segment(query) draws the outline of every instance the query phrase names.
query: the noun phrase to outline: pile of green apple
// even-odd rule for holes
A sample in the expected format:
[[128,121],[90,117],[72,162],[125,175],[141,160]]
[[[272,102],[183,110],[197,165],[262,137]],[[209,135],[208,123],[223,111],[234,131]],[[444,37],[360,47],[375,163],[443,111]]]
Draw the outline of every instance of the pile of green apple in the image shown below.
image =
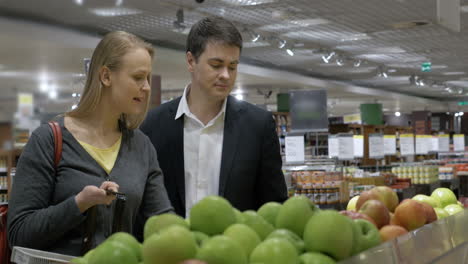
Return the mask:
[[257,212],[249,210],[241,212],[234,208],[224,198],[216,196],[207,196],[191,208],[189,220],[173,214],[166,214],[150,217],[144,226],[144,240],[142,244],[127,233],[115,233],[96,248],[82,257],[74,259],[71,263],[95,264],[225,264],[332,264],[380,244],[381,240],[377,227],[368,220],[360,219],[354,220],[333,210],[320,210],[305,196],[292,197],[283,204],[272,202],[264,204]]
[[455,214],[464,210],[451,190],[447,188],[439,188],[433,191],[432,196],[421,195],[417,195],[410,199],[405,199],[400,204],[396,194],[391,188],[384,186],[379,186],[363,193],[359,196],[353,197],[348,204],[347,211],[342,211],[341,213],[353,219],[366,219],[374,224],[379,230],[382,241],[387,241],[440,219]]

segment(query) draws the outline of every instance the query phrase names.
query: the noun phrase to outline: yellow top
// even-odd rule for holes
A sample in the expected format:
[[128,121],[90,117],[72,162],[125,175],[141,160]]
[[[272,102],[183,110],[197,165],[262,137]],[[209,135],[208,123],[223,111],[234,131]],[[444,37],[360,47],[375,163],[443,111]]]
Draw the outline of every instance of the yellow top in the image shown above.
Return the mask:
[[119,139],[111,147],[102,149],[103,148],[98,148],[84,142],[78,140],[78,141],[82,146],[96,161],[105,171],[109,174],[114,166],[116,160],[118,155],[121,143],[121,137],[119,137]]

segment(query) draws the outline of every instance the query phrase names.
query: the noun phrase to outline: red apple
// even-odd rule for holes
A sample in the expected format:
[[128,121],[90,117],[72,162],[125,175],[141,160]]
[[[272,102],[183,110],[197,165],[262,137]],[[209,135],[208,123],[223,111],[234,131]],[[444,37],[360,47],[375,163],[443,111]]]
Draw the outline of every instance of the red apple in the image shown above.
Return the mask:
[[410,231],[411,231],[423,226],[426,222],[426,213],[424,207],[421,203],[410,199],[408,199],[399,204],[395,211],[395,219],[401,226]]
[[383,198],[381,194],[381,193],[376,192],[372,192],[371,190],[363,192],[362,192],[356,204],[356,211],[359,211],[362,206],[366,201],[371,200],[378,200],[383,202]]
[[394,213],[390,213],[390,220],[389,224],[392,225],[397,225],[401,226],[396,219]]
[[363,219],[368,221],[375,225],[377,228],[377,225],[375,221],[371,218],[365,214],[353,211],[346,211],[342,210],[344,211],[340,211],[340,214],[347,216],[352,219]]
[[359,211],[361,213],[365,214],[374,220],[377,225],[378,229],[385,225],[389,224],[390,218],[389,212],[387,208],[381,201],[377,200],[367,200],[362,206]]
[[408,233],[408,231],[404,228],[400,226],[396,225],[387,225],[383,227],[382,227],[379,232],[381,237],[381,239],[383,242],[394,239],[395,238],[401,235]]
[[433,207],[426,203],[420,202],[421,204],[424,208],[426,215],[426,224],[432,223],[433,222],[438,220],[437,215]]
[[374,188],[370,191],[379,194],[383,199],[383,201],[381,200],[388,209],[390,212],[394,212],[399,203],[399,200],[397,194],[390,188],[386,186],[379,186]]

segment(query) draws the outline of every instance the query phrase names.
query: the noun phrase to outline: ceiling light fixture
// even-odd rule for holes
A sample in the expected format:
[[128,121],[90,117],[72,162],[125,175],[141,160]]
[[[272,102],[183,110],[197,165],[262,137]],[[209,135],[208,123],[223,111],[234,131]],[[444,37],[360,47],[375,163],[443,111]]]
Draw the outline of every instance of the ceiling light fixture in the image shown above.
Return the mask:
[[336,61],[336,64],[339,66],[344,66],[345,62],[344,58],[340,56],[339,56]]
[[287,48],[286,51],[288,55],[293,56],[294,56],[294,52],[293,52],[292,48]]
[[417,77],[415,83],[417,86],[425,86],[425,82],[423,78],[421,77]]
[[327,53],[329,54],[325,56],[325,55],[322,56],[322,60],[326,63],[328,63],[326,64],[330,63],[330,60],[337,54],[333,51],[329,53]]
[[399,117],[400,115],[401,117],[401,113],[398,111],[396,111],[395,114],[395,116]]
[[74,0],[74,1],[76,5],[81,5],[79,6],[83,5],[83,1],[85,0]]
[[257,42],[260,38],[261,37],[260,34],[254,32],[251,40],[253,42]]
[[238,100],[243,100],[243,95],[242,94],[238,94],[234,96],[236,97],[235,98]]
[[282,39],[280,39],[279,38],[278,43],[277,45],[279,49],[281,49],[285,47],[287,43],[287,41]]
[[384,67],[385,66],[380,65],[382,66],[380,66],[377,68],[378,74],[378,76],[385,78],[388,78],[388,75]]
[[184,18],[184,10],[181,8],[177,10],[176,15],[176,19],[173,23],[174,28],[180,31],[182,31],[186,28]]
[[356,60],[355,62],[354,60],[353,66],[356,67],[360,67],[360,66],[362,62],[361,60]]

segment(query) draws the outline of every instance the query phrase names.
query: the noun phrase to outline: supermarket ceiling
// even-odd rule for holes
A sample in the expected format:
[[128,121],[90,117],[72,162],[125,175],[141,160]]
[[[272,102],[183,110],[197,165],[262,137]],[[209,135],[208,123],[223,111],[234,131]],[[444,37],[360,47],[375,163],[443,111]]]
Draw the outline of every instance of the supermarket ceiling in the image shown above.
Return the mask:
[[[241,90],[245,100],[255,103],[271,105],[275,103],[275,94],[293,89],[327,89],[329,96],[329,111],[335,115],[358,112],[359,103],[382,102],[386,111],[410,111],[426,109],[437,111],[461,110],[455,103],[468,95],[468,0],[461,0],[449,17],[456,23],[450,28],[439,23],[438,13],[450,8],[438,9],[438,0],[320,0],[101,0],[0,0],[0,111],[5,111],[14,91],[31,90],[39,94],[39,80],[46,75],[57,87],[62,106],[70,104],[71,93],[79,91],[83,81],[83,58],[90,57],[93,48],[104,33],[115,30],[125,30],[136,34],[158,46],[154,72],[162,76],[163,99],[168,99],[180,95],[189,78],[184,61],[183,49],[188,30],[196,21],[207,15],[220,15],[234,22],[243,33],[244,46],[236,90]],[[429,72],[422,72],[422,64],[431,63]],[[444,3],[443,7],[458,0],[439,0]],[[266,97],[271,90],[273,95]]]

